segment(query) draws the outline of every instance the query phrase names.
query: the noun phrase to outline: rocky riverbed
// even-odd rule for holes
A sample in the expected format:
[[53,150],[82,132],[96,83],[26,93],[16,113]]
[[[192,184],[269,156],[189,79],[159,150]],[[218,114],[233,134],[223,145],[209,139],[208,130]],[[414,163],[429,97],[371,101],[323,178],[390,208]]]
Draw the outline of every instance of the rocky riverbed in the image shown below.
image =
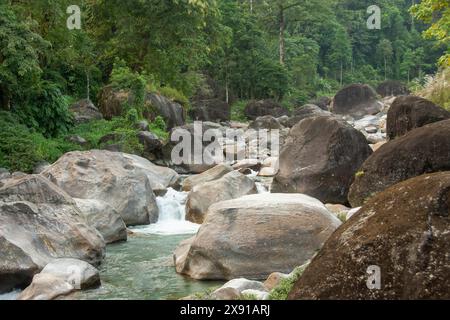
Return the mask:
[[[244,135],[246,158],[210,165],[177,165],[164,156],[154,161],[125,153],[100,150],[68,153],[38,174],[0,172],[0,290],[3,299],[160,299],[199,298],[194,293],[221,286],[200,297],[210,299],[268,298],[281,297],[295,299],[370,299],[449,298],[450,264],[448,260],[450,179],[450,113],[419,97],[388,97],[380,100],[368,85],[354,85],[340,91],[329,106],[307,105],[291,114],[281,113],[278,104],[261,101],[247,105],[250,123],[206,122],[206,127],[223,133],[229,130],[240,130]],[[367,284],[367,270],[375,265],[383,276],[383,290],[373,291]],[[237,156],[239,152],[230,139],[224,138],[220,154]],[[251,134],[257,129],[278,130],[280,141],[271,136],[261,143],[261,137]],[[182,130],[195,140],[205,132],[196,130],[196,124],[187,124],[172,130]],[[200,143],[200,150],[210,158],[208,146]],[[424,105],[433,112],[423,113]],[[282,295],[277,291],[279,286],[285,289]],[[170,142],[164,148],[175,148]]]

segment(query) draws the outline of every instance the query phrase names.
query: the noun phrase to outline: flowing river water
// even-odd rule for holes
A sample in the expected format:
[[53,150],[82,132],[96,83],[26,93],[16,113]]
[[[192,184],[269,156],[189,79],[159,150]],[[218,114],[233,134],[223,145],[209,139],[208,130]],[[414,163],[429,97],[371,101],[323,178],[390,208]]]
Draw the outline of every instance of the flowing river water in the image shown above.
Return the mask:
[[[208,281],[196,281],[176,273],[173,261],[173,252],[180,242],[193,236],[200,226],[185,220],[185,206],[187,193],[169,189],[163,197],[157,197],[157,204],[160,212],[159,221],[155,224],[131,228],[133,234],[128,237],[129,241],[108,245],[106,251],[106,258],[100,269],[100,275],[102,283],[101,287],[76,293],[70,296],[69,299],[107,300],[112,299],[154,300],[178,299],[199,292],[203,292],[208,289],[220,286],[224,282]],[[21,292],[15,291],[0,296],[0,300],[13,300]],[[258,192],[268,192],[261,183],[257,183]]]

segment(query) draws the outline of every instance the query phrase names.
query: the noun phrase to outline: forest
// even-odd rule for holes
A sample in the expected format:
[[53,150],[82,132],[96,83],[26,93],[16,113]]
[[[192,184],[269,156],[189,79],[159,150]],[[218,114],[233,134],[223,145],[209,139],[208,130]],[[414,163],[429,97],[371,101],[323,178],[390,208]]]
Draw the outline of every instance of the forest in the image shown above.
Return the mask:
[[[375,87],[384,80],[400,80],[413,91],[423,89],[429,76],[449,67],[449,26],[450,12],[448,0],[273,0],[132,0],[128,1],[108,0],[42,0],[36,1],[0,0],[0,167],[29,172],[41,161],[53,162],[66,152],[83,148],[66,137],[72,134],[78,134],[88,141],[90,148],[99,146],[99,138],[111,132],[119,133],[128,151],[139,154],[141,150],[133,123],[145,117],[144,99],[147,92],[156,92],[181,104],[188,115],[193,100],[213,89],[215,97],[231,106],[231,120],[245,120],[242,109],[249,100],[274,99],[290,110],[322,96],[333,96],[340,88],[353,83],[365,83]],[[97,105],[100,92],[106,86],[132,92],[135,99],[110,121],[99,120],[84,124],[76,124],[68,107],[82,99],[88,99]],[[158,117],[153,117],[149,128],[162,139],[167,139],[167,124]],[[367,23],[372,13],[368,8],[375,5],[381,9],[380,29],[368,28]],[[75,4],[80,10],[79,28],[69,28],[69,23],[76,11],[70,9]],[[449,101],[434,101],[446,107]]]

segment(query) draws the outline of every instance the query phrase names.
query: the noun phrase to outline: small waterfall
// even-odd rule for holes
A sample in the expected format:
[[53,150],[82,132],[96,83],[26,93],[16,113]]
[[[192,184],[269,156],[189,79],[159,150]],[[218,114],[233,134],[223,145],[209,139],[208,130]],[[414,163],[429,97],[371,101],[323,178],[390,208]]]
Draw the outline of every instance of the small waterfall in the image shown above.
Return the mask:
[[269,192],[266,187],[265,187],[263,183],[259,182],[255,182],[257,188],[257,192],[260,194],[264,193],[268,193]]
[[157,223],[146,226],[141,226],[133,228],[130,230],[136,233],[165,235],[186,234],[195,234],[201,226],[185,220],[185,206],[188,193],[186,192],[180,192],[173,189],[169,188],[164,196],[157,197],[156,200],[159,211],[159,219]]

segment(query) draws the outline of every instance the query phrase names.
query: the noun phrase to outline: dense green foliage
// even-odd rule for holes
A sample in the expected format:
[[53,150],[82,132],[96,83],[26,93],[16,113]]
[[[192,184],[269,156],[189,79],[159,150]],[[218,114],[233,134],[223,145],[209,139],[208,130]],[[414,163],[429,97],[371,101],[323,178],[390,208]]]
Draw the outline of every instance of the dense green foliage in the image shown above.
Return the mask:
[[[77,133],[89,141],[92,147],[99,147],[98,140],[102,134],[115,132],[127,150],[139,152],[134,135],[135,129],[126,118],[136,110],[136,120],[142,119],[146,111],[145,96],[147,92],[158,92],[188,108],[192,97],[202,85],[205,74],[213,79],[233,105],[233,120],[243,120],[244,101],[263,98],[276,98],[290,108],[322,95],[331,95],[342,86],[354,82],[377,84],[387,78],[424,85],[427,74],[435,74],[438,59],[443,67],[448,66],[449,0],[389,0],[174,0],[77,0],[50,0],[28,1],[3,0],[0,5],[0,109],[14,114],[19,131],[24,133],[24,140],[39,137],[61,142],[69,134]],[[74,128],[68,107],[71,102],[87,98],[96,103],[99,90],[106,85],[130,91],[134,97],[133,102],[126,106],[120,120],[98,122]],[[68,5],[78,5],[81,9],[81,30],[67,30]],[[375,4],[381,8],[381,30],[369,30],[366,25],[369,14],[366,8]],[[3,155],[0,161],[4,166],[29,170],[30,164],[17,165],[2,144]],[[29,159],[53,159],[58,152],[42,152],[35,157],[30,150]],[[163,125],[157,121],[149,126],[161,137],[167,136]],[[65,145],[54,150],[67,150]]]

